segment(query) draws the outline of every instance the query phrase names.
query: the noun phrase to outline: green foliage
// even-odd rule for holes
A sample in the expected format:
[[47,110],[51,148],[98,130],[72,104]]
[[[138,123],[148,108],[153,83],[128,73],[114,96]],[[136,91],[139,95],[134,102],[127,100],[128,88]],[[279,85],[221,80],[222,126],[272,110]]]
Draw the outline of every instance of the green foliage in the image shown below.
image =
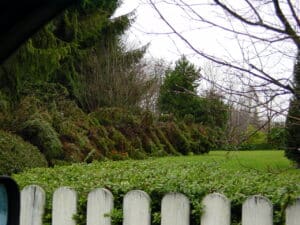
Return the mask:
[[95,160],[103,160],[107,158],[115,160],[121,160],[130,158],[143,159],[149,156],[165,156],[169,154],[173,155],[193,153],[200,154],[208,151],[216,144],[213,138],[209,138],[210,134],[206,133],[209,129],[199,124],[194,124],[189,121],[187,125],[182,129],[179,121],[167,122],[158,121],[154,114],[149,111],[136,110],[134,111],[117,107],[109,108],[99,108],[94,112],[88,114],[82,111],[75,102],[71,100],[67,90],[60,84],[40,82],[40,83],[26,85],[22,91],[20,101],[11,111],[13,112],[6,122],[7,129],[14,131],[24,138],[25,140],[39,148],[51,165],[59,165],[77,162],[91,162]]
[[11,104],[10,100],[5,94],[0,91],[0,127],[3,128],[7,127],[12,116],[10,112],[11,112]]
[[[150,195],[153,220],[154,225],[159,224],[161,201],[164,194],[171,192],[180,192],[186,194],[191,202],[191,225],[199,224],[200,214],[202,213],[201,202],[204,196],[210,193],[217,192],[224,194],[231,200],[233,224],[238,225],[241,218],[240,210],[243,202],[248,196],[258,194],[265,196],[271,200],[274,205],[274,225],[283,224],[284,218],[282,214],[288,204],[300,195],[300,187],[299,183],[300,175],[297,170],[291,168],[288,161],[283,156],[283,151],[224,152],[220,151],[216,152],[211,151],[208,155],[198,156],[168,157],[138,161],[133,160],[114,162],[110,161],[93,163],[88,165],[84,164],[76,164],[69,166],[56,167],[52,169],[35,169],[19,175],[14,176],[21,188],[30,184],[37,184],[44,188],[49,197],[57,187],[66,186],[75,188],[79,193],[79,202],[86,202],[87,193],[95,188],[104,187],[110,190],[114,196],[114,204],[116,209],[110,213],[116,224],[121,224],[122,216],[122,203],[123,197],[128,191],[136,189],[143,190]],[[86,211],[80,207],[79,216],[84,217]]]
[[184,134],[175,123],[170,123],[165,127],[163,128],[164,130],[167,134],[167,136],[170,142],[178,152],[184,155],[188,154],[188,153],[190,150],[190,143]]
[[207,153],[213,149],[215,149],[220,146],[217,142],[217,138],[214,134],[214,130],[193,124],[192,124],[188,126],[192,126],[186,131],[188,132],[191,139],[190,147],[192,152],[196,154],[200,154]]
[[99,123],[106,126],[111,125],[116,125],[126,127],[126,126],[137,125],[139,122],[137,117],[131,112],[125,109],[116,107],[102,107],[104,108],[99,108],[91,113],[90,115],[98,120]]
[[111,211],[112,212],[106,215],[107,217],[111,217],[111,223],[114,224],[122,224],[123,220],[123,211],[121,209],[117,209],[115,208]]
[[131,147],[129,142],[123,134],[118,130],[113,127],[110,127],[109,130],[109,136],[114,142],[114,148],[116,151],[123,152],[125,155],[126,157],[128,149],[132,148]]
[[228,114],[229,110],[228,106],[222,101],[222,97],[219,94],[212,90],[211,90],[207,92],[205,97],[201,99],[199,104],[203,105],[202,106],[202,112],[195,118],[200,117],[195,121],[198,122],[202,122],[203,124],[212,128],[219,128],[223,130],[226,128],[227,123],[229,116]]
[[297,164],[297,166],[300,166],[300,153],[299,149],[300,144],[299,139],[300,141],[300,124],[298,120],[299,117],[300,119],[300,106],[299,101],[294,99],[291,103],[290,106],[287,122],[287,139],[286,144],[287,142],[286,151],[286,156]]
[[161,145],[163,145],[166,152],[166,153],[171,154],[177,155],[178,153],[174,146],[172,145],[166,136],[166,134],[162,131],[161,127],[157,127],[156,130],[157,137],[159,138]]
[[41,118],[40,119],[38,115],[33,115],[32,118],[23,123],[20,128],[19,133],[23,138],[39,148],[49,162],[53,159],[62,159],[63,155],[61,142],[60,142],[58,133],[57,133],[49,123]]
[[0,130],[0,175],[10,175],[13,173],[18,173],[23,171],[29,168],[40,167],[47,167],[47,162],[44,157],[37,148],[30,144],[26,142],[21,138],[8,132]]
[[213,91],[208,92],[205,97],[198,97],[196,88],[198,87],[197,81],[200,79],[199,70],[184,57],[176,62],[175,70],[168,70],[164,82],[161,87],[158,100],[158,104],[159,108],[162,113],[174,114],[177,118],[182,119],[189,123],[192,122],[201,123],[210,127],[225,129],[228,118],[228,107],[223,102],[221,97]]
[[208,151],[215,144],[213,139],[209,139],[205,131],[209,129],[200,125],[192,125],[186,126],[185,132],[182,132],[178,126],[180,122],[156,122],[154,115],[150,111],[134,113],[120,108],[101,108],[89,115],[96,119],[101,124],[107,127],[110,133],[109,137],[115,144],[113,150],[124,152],[128,152],[129,156],[137,156],[139,152],[140,156],[142,156],[146,153],[152,156],[163,156],[169,154],[188,154],[188,152],[195,150],[195,153],[200,154]]
[[[165,156],[169,154],[187,154],[191,152],[199,153],[207,152],[212,144],[208,144],[205,132],[197,136],[189,134],[197,132],[186,128],[183,133],[179,127],[179,122],[170,116],[165,122],[158,122],[153,112],[140,110],[141,102],[156,81],[148,76],[144,76],[146,65],[141,60],[148,46],[137,49],[130,50],[122,43],[121,36],[129,27],[132,21],[131,14],[111,19],[120,2],[116,0],[98,0],[94,1],[84,0],[75,6],[60,14],[39,31],[18,50],[13,56],[0,66],[0,121],[1,129],[11,131],[21,136],[27,142],[37,147],[51,165],[58,165],[76,162],[83,162],[90,163],[95,160],[136,158],[142,159],[148,156]],[[181,93],[186,97],[192,97],[184,112],[178,115],[184,115],[193,111],[197,112],[197,102],[201,99],[194,96],[199,71],[183,57],[177,64],[176,70],[169,73],[175,75],[174,80],[170,74],[171,84],[175,91],[189,91],[194,94]],[[178,98],[179,104],[187,102],[185,98]],[[177,81],[184,86],[178,88]],[[195,121],[185,121],[190,125]],[[196,136],[203,138],[196,141]]]
[[251,125],[250,124],[247,128],[245,135],[247,139],[239,146],[239,149],[244,150],[251,150],[268,149],[272,149],[272,145],[269,144],[267,138],[267,134],[265,131],[261,130],[256,130],[258,129]]
[[[80,105],[86,111],[97,108],[103,102],[97,102],[97,98],[108,99],[108,89],[99,88],[95,89],[94,87],[104,82],[104,77],[110,75],[116,65],[122,65],[118,70],[125,73],[114,74],[110,78],[125,74],[126,71],[133,71],[134,66],[138,63],[145,51],[145,48],[138,50],[128,51],[122,43],[120,37],[129,27],[131,23],[130,15],[125,15],[118,18],[110,19],[119,5],[119,0],[108,0],[98,1],[83,0],[81,3],[67,10],[55,18],[24,44],[13,56],[0,66],[0,90],[9,96],[14,103],[19,99],[25,86],[39,83],[50,82],[59,83],[66,87],[71,95]],[[112,80],[106,79],[107,82],[106,87],[112,86]],[[105,76],[99,78],[100,71],[105,71]],[[116,87],[114,95],[117,93],[119,84],[114,84]],[[131,88],[136,91],[139,83],[135,82],[136,86]],[[140,87],[141,90],[145,90],[146,84]],[[109,70],[104,70],[104,68],[109,68]],[[132,96],[136,95],[133,91]]]
[[299,121],[300,115],[300,61],[300,52],[298,52],[298,53],[294,70],[294,79],[295,95],[292,99],[290,103],[289,110],[286,123],[287,129],[287,136],[285,152],[287,158],[288,158],[296,163],[296,166],[300,168],[300,119]]
[[65,87],[58,83],[44,82],[36,82],[32,83],[28,82],[24,86],[20,92],[20,97],[33,96],[43,103],[51,103],[61,101],[69,97],[69,93],[67,89]]
[[0,111],[1,113],[5,113],[9,111],[10,105],[9,99],[8,98],[5,94],[0,91]]
[[197,85],[196,82],[199,78],[199,70],[184,57],[180,58],[176,63],[175,69],[167,71],[166,76],[160,90],[158,101],[159,110],[163,113],[174,113],[178,117],[183,118],[187,114],[193,114],[193,107],[195,102],[197,101],[196,90]]
[[271,146],[275,149],[284,149],[285,145],[286,137],[286,129],[283,127],[274,127],[272,128],[271,129],[268,137],[268,141]]

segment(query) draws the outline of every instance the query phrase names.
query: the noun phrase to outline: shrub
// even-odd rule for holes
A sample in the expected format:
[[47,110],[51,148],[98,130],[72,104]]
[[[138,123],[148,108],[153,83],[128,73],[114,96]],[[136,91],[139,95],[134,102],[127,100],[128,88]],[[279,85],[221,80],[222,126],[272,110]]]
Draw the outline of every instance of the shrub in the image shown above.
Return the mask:
[[11,111],[10,113],[11,108],[9,100],[7,96],[0,91],[0,127],[7,127],[8,124],[11,119]]
[[[122,205],[123,196],[129,191],[138,189],[145,191],[151,198],[151,212],[153,217],[159,219],[162,197],[168,192],[181,192],[189,197],[191,205],[191,225],[199,225],[200,214],[202,213],[201,202],[206,194],[217,192],[224,194],[231,200],[231,212],[233,225],[240,225],[242,203],[251,195],[259,194],[269,198],[274,205],[274,225],[283,225],[283,215],[287,205],[300,194],[300,187],[299,183],[300,175],[296,170],[290,169],[288,163],[282,156],[282,152],[271,152],[267,154],[259,152],[233,155],[224,152],[222,153],[213,153],[209,156],[168,157],[156,159],[151,159],[139,161],[131,160],[119,162],[94,162],[88,165],[84,164],[75,164],[70,166],[56,167],[52,169],[35,169],[15,177],[21,187],[31,184],[39,184],[45,189],[49,197],[58,186],[67,186],[75,188],[78,192],[79,202],[86,203],[87,193],[96,188],[104,187],[111,191],[114,197],[115,210],[111,215],[116,221],[115,225],[121,225]],[[78,211],[77,216],[86,217],[86,208]],[[160,220],[152,220],[152,225],[160,225]],[[268,158],[274,159],[273,164],[264,160]],[[85,225],[84,218],[81,222],[77,221],[77,225]],[[284,167],[276,167],[283,162]],[[241,163],[251,160],[250,164]],[[257,158],[263,159],[257,161]]]
[[191,151],[197,154],[207,153],[212,149],[214,149],[215,145],[215,139],[211,137],[212,133],[210,129],[206,127],[202,127],[202,126],[197,124],[193,124],[190,128],[191,142],[192,140],[191,147]]
[[129,150],[128,155],[130,158],[135,159],[143,159],[147,158],[147,154],[145,152],[142,148],[133,148]]
[[239,147],[240,150],[253,150],[268,149],[272,149],[273,147],[272,145],[268,143],[267,136],[266,132],[262,131],[263,130],[258,130],[254,127],[250,125],[249,125],[248,129],[247,127],[246,137],[248,137],[246,141],[242,143]]
[[41,167],[47,167],[47,162],[44,157],[39,151],[36,147],[26,142],[21,138],[17,136],[7,132],[0,130],[0,174],[2,175],[6,174],[9,175],[13,173],[18,173],[28,168]]
[[67,89],[63,86],[57,83],[37,82],[33,83],[26,83],[20,94],[23,96],[34,96],[39,99],[43,102],[47,102],[47,103],[64,99],[66,99],[69,94]]
[[162,128],[157,127],[156,130],[157,136],[160,140],[160,141],[164,146],[165,151],[170,154],[178,155],[178,153],[171,143],[170,142],[166,137],[164,133],[161,129]]
[[195,123],[195,119],[194,115],[190,114],[186,114],[185,116],[184,114],[183,120],[186,124],[190,124]]
[[89,131],[89,135],[88,133],[89,139],[98,149],[104,156],[107,156],[112,149],[114,149],[114,141],[113,141],[108,137],[108,133],[106,129],[104,127],[100,126],[96,127],[98,128],[90,129]]
[[287,133],[286,146],[285,153],[286,157],[295,162],[296,166],[300,169],[300,120],[299,122],[300,114],[300,94],[299,96],[300,90],[300,51],[298,51],[296,62],[294,68],[294,83],[293,85],[295,93],[290,103],[289,110],[286,123],[287,129]]
[[121,132],[113,127],[112,126],[109,130],[110,134],[109,136],[110,138],[114,143],[114,149],[120,152],[126,153],[130,148],[132,148],[131,144]]
[[61,159],[63,155],[61,142],[60,141],[59,136],[50,124],[46,121],[41,118],[37,115],[38,116],[32,116],[32,118],[23,123],[19,132],[22,137],[26,140],[27,140],[34,145],[38,147],[45,156],[49,162],[53,159]]
[[163,128],[165,132],[166,134],[167,132],[167,136],[170,142],[179,153],[186,155],[190,150],[190,145],[188,140],[185,136],[184,134],[175,123],[169,123]]
[[141,124],[142,126],[146,126],[148,127],[153,125],[154,121],[154,116],[152,112],[150,111],[143,111],[140,116],[141,116]]
[[268,138],[269,142],[275,150],[276,149],[284,149],[285,145],[286,135],[286,131],[284,127],[276,127],[272,128],[269,134]]
[[176,119],[173,114],[161,114],[158,119],[160,122],[174,122]]
[[100,123],[100,124],[108,126],[109,125],[117,125],[121,127],[122,126],[134,125],[139,124],[137,117],[127,110],[121,108],[113,107],[111,108],[99,108],[89,115],[92,117],[96,118]]
[[[300,101],[295,99],[291,102],[287,121],[287,131],[286,129],[287,134],[286,145],[285,153],[286,157],[293,161],[296,165],[296,167],[300,168],[300,124],[299,120],[300,116]],[[299,66],[299,71],[300,71],[300,64]],[[300,77],[299,78],[299,84],[300,82]],[[299,72],[299,76],[300,76],[300,72]]]

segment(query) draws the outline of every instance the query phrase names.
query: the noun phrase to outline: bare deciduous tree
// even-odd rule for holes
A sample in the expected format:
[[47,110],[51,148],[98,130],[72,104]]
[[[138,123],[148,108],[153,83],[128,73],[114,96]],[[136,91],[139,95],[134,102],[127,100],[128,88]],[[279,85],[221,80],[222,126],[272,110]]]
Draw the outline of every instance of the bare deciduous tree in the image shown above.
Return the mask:
[[[291,0],[240,0],[236,1],[222,0],[157,0],[146,0],[155,10],[159,16],[167,25],[172,33],[178,37],[191,49],[199,56],[214,63],[218,66],[223,68],[228,77],[228,81],[216,82],[214,86],[225,92],[239,96],[250,96],[247,94],[250,90],[257,94],[256,100],[257,106],[262,106],[269,111],[269,118],[271,110],[275,114],[282,114],[286,115],[288,106],[273,103],[272,108],[270,103],[279,97],[284,95],[289,96],[293,95],[295,98],[300,100],[300,93],[297,92],[293,81],[293,66],[288,66],[286,62],[295,61],[296,55],[300,53],[300,2]],[[203,50],[183,32],[178,28],[175,19],[165,14],[166,5],[175,7],[181,11],[183,15],[193,23],[203,27],[216,29],[234,39],[239,49],[239,58],[231,54],[232,49],[225,49],[229,52],[226,58],[221,54],[212,54]],[[232,82],[236,84],[232,88]],[[201,42],[201,36],[198,41]]]

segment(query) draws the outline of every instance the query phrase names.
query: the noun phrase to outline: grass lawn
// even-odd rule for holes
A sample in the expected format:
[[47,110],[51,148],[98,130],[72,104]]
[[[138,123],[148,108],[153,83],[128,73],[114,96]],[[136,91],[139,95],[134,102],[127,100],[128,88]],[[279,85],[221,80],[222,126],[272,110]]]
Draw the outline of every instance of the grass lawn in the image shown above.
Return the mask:
[[265,151],[212,151],[208,154],[204,155],[196,156],[176,157],[165,158],[157,159],[167,162],[172,159],[173,160],[186,161],[184,160],[192,161],[196,161],[201,162],[199,161],[207,162],[211,161],[211,162],[215,161],[220,163],[222,168],[228,169],[239,170],[250,169],[264,171],[275,171],[279,172],[281,170],[286,170],[290,173],[300,173],[300,171],[294,168],[292,164],[288,159],[284,157],[284,152],[279,150],[269,151]]
[[[282,224],[284,208],[287,204],[300,195],[300,170],[294,169],[288,160],[284,156],[282,151],[251,151],[235,152],[213,151],[206,155],[156,158],[144,160],[112,161],[96,162],[89,164],[77,164],[52,168],[33,169],[14,176],[21,187],[31,184],[37,184],[45,189],[49,199],[54,189],[60,186],[69,186],[78,190],[83,206],[88,192],[97,187],[104,187],[110,190],[115,198],[115,205],[120,211],[122,207],[122,198],[129,190],[138,189],[146,191],[152,199],[152,211],[155,219],[159,214],[160,208],[160,201],[164,194],[170,192],[180,192],[185,194],[189,197],[192,207],[192,224],[198,224],[201,212],[201,200],[206,194],[214,192],[222,193],[232,200],[232,215],[235,225],[240,219],[240,209],[243,202],[249,195],[260,194],[268,198],[274,203],[274,224]],[[80,212],[84,216],[84,205]],[[159,219],[155,220],[154,224],[159,224]],[[77,224],[85,224],[82,220]]]

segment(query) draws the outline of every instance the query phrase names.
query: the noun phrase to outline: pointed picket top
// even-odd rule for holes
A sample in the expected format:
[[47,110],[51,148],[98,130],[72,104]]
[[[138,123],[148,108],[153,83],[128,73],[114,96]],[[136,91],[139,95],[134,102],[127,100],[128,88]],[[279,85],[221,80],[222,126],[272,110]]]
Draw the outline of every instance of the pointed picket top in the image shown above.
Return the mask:
[[165,195],[163,199],[162,198],[161,213],[161,225],[189,225],[190,221],[190,203],[188,198],[184,195],[180,193],[170,193],[166,195]]
[[60,187],[55,191],[53,195],[52,212],[52,225],[75,225],[76,223],[74,219],[73,218],[77,211],[77,195],[76,191],[70,188],[66,187]]
[[293,204],[288,206],[286,210],[286,225],[299,225],[300,223],[300,198],[299,196]]
[[134,190],[129,192],[124,196],[123,203],[123,225],[150,225],[151,223],[151,215],[150,202],[151,202],[150,198],[146,192],[139,190]]
[[40,187],[36,185],[29,185],[31,186],[26,186],[21,192],[21,200],[20,221],[20,225],[42,225],[45,203],[46,196],[44,190]]
[[273,223],[273,208],[272,204],[269,199],[266,198],[262,196],[256,195],[248,198],[244,203],[242,207],[242,225],[272,225]]
[[111,219],[108,215],[113,209],[113,196],[109,190],[102,188],[97,188],[89,193],[88,195],[87,210],[87,225],[111,225]]
[[231,215],[230,201],[227,197],[221,194],[217,193],[213,193],[208,195],[203,199],[202,203],[204,207],[204,211],[202,216],[201,217],[201,225],[230,225],[230,213]]

